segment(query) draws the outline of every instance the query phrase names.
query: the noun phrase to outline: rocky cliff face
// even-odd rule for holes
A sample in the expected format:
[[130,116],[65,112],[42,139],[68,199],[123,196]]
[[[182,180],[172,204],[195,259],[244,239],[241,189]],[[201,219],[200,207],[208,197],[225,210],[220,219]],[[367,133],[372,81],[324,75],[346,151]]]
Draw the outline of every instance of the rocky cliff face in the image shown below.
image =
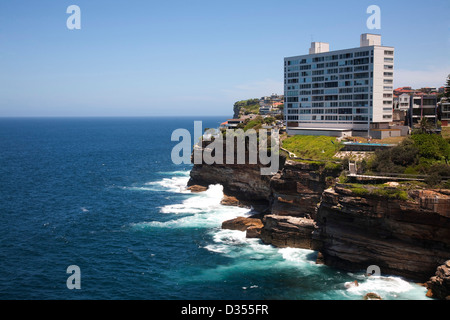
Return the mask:
[[323,192],[327,187],[330,181],[339,175],[340,170],[327,170],[315,164],[303,162],[286,161],[282,169],[270,179],[270,189],[272,194],[271,209],[271,214],[264,217],[264,226],[261,231],[261,238],[264,243],[274,245],[278,247],[292,247],[308,249],[318,248],[318,244],[314,242],[312,237],[313,233],[317,228],[315,221],[316,214]]
[[190,175],[189,186],[195,185],[206,186],[213,184],[221,184],[225,195],[236,198],[241,204],[254,207],[261,211],[267,211],[270,206],[271,193],[270,186],[270,177],[266,176],[261,176],[259,167],[255,165],[195,165],[191,171]]
[[439,299],[444,300],[450,300],[450,259],[446,263],[438,267],[436,272],[434,276],[426,283],[429,289],[428,296]]
[[323,192],[327,187],[331,179],[340,175],[340,170],[327,170],[315,164],[291,161],[286,161],[282,169],[270,179],[270,187],[273,197],[271,212],[274,215],[313,218],[314,220],[317,207],[320,202]]
[[322,244],[320,250],[323,255],[325,264],[349,270],[364,270],[371,265],[376,265],[380,267],[382,273],[398,275],[420,281],[425,281],[433,275],[437,266],[443,264],[450,256],[450,222],[449,215],[450,195],[437,191],[416,191],[410,192],[410,201],[398,200],[375,196],[358,197],[343,186],[338,185],[325,191],[316,217],[317,229],[312,237]]
[[[207,187],[213,184],[222,184],[225,196],[234,198],[242,205],[252,207],[261,212],[266,212],[270,209],[272,198],[272,193],[270,185],[271,176],[261,175],[262,164],[227,164],[224,157],[223,164],[215,164],[209,165],[204,163],[200,164],[195,164],[190,173],[190,179],[187,186],[193,186],[195,185]],[[279,161],[281,167],[283,166],[286,159],[281,155]],[[248,159],[248,153],[245,158]]]
[[[354,271],[366,270],[371,265],[379,266],[383,274],[399,275],[417,281],[425,282],[436,273],[436,268],[450,258],[450,190],[419,190],[409,191],[409,200],[401,200],[372,195],[358,196],[341,184],[330,188],[330,182],[340,174],[339,170],[326,170],[313,164],[289,161],[282,159],[279,173],[271,177],[260,175],[260,165],[195,165],[191,172],[190,185],[207,186],[211,184],[223,184],[225,199],[232,198],[230,203],[251,206],[266,214],[259,218],[263,224],[251,225],[247,230],[248,236],[261,238],[264,243],[282,247],[291,247],[311,249],[318,251],[322,261],[327,265]],[[233,221],[224,224],[226,228],[232,228]],[[243,222],[236,220],[236,224]]]

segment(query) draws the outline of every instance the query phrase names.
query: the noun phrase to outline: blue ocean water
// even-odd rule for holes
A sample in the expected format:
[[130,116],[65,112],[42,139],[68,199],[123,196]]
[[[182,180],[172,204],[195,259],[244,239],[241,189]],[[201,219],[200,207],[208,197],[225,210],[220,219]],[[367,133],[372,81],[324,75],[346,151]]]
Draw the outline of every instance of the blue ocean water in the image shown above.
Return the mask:
[[[279,249],[265,245],[256,239],[246,239],[244,232],[221,230],[221,221],[249,214],[248,209],[221,206],[222,189],[219,185],[211,186],[206,193],[192,195],[186,188],[191,165],[174,165],[170,157],[172,148],[178,143],[170,141],[173,130],[183,128],[193,132],[194,120],[202,120],[204,128],[217,127],[225,117],[200,118],[79,118],[0,119],[0,299],[161,299],[166,300],[281,299],[285,300],[304,299],[360,300],[367,292],[376,292],[386,299],[425,299],[425,288],[397,277],[385,276],[368,278],[362,273],[350,273],[315,264],[316,253],[308,250],[294,249]],[[66,270],[70,265],[78,265],[81,271],[81,290],[68,290],[66,282],[69,276]],[[358,288],[348,284],[355,280],[359,282]]]

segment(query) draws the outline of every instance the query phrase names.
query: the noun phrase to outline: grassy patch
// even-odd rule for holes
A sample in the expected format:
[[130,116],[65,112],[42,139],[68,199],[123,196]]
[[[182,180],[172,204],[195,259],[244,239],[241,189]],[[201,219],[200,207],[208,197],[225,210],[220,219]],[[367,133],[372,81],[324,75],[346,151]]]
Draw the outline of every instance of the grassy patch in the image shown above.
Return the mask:
[[450,141],[450,126],[445,126],[447,127],[442,127],[442,137],[448,141]]
[[357,196],[361,197],[369,195],[376,196],[389,199],[408,200],[409,198],[407,190],[410,188],[406,187],[404,189],[402,184],[397,187],[390,187],[385,185],[359,184],[353,183],[351,184],[346,184],[346,187],[350,190]]
[[305,136],[300,135],[296,136],[292,136],[285,139],[282,144],[284,148],[295,154],[298,157],[314,160],[332,160],[334,156],[343,146],[334,137],[322,136]]

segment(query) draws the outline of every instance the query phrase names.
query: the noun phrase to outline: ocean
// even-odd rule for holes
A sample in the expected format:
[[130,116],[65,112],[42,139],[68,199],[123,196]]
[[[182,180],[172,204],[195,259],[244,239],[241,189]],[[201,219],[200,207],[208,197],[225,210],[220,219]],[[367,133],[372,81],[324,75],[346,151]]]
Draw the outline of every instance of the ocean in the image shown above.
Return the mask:
[[[194,194],[186,189],[191,164],[174,165],[171,160],[171,150],[178,142],[170,141],[174,129],[183,128],[193,133],[195,120],[202,120],[204,128],[216,128],[226,117],[149,118],[2,118],[0,122],[0,299],[7,300],[228,300],[361,300],[366,293],[375,292],[385,300],[426,300],[424,287],[396,276],[366,277],[363,272],[353,273],[315,264],[317,253],[309,250],[287,248],[281,249],[266,245],[257,239],[246,239],[244,232],[220,229],[224,220],[251,214],[248,209],[222,206],[220,202],[223,194],[221,185],[213,185],[204,193]],[[74,265],[79,267],[78,289],[69,289],[67,268]],[[359,287],[349,285],[357,279]]]

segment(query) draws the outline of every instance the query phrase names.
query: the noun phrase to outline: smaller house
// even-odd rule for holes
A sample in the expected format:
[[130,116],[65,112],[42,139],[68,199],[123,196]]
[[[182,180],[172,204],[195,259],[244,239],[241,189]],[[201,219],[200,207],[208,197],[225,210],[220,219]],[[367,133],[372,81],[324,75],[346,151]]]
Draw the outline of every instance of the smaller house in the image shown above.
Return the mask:
[[238,125],[244,123],[245,119],[229,119],[226,123],[225,127],[229,129],[234,129],[238,127]]
[[440,102],[439,103],[440,112],[441,116],[441,120],[442,126],[448,126],[450,122],[450,100],[446,98],[442,98]]

